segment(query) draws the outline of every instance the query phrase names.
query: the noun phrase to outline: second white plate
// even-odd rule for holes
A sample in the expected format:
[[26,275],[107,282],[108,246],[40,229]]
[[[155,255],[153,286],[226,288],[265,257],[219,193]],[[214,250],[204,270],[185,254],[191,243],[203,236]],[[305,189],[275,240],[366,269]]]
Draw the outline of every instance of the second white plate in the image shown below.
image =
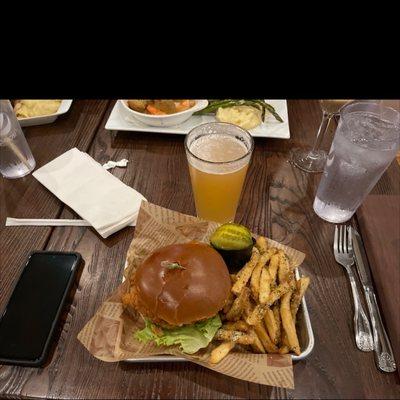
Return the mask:
[[62,100],[60,105],[57,111],[53,114],[26,118],[19,118],[18,120],[22,128],[23,127],[38,125],[42,125],[51,123],[55,121],[59,115],[61,115],[67,112],[71,106],[72,102],[72,100]]
[[[211,115],[206,115],[202,116],[196,115],[193,116],[183,123],[179,125],[167,127],[156,127],[147,125],[128,115],[118,99],[105,125],[105,129],[110,130],[146,132],[154,132],[172,134],[180,134],[185,135],[193,128],[201,124],[216,121],[215,117]],[[283,123],[276,121],[273,116],[268,116],[267,121],[259,126],[249,131],[253,137],[261,137],[272,138],[289,139],[290,135],[288,117],[287,104],[286,100],[270,100],[265,100],[274,107],[276,111],[284,121]]]

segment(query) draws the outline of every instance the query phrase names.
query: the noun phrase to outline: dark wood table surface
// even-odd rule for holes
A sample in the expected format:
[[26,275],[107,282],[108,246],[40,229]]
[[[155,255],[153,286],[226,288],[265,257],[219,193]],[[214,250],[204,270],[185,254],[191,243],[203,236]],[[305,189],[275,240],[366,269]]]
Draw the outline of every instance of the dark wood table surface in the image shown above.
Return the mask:
[[[126,252],[134,234],[134,228],[126,228],[105,240],[88,227],[4,227],[5,217],[34,218],[75,218],[76,214],[62,203],[30,175],[17,180],[0,179],[0,309],[4,307],[29,252],[33,250],[80,251],[85,263],[58,331],[48,364],[42,369],[0,366],[0,397],[120,399],[129,398],[400,398],[399,376],[395,373],[384,374],[377,371],[372,354],[360,352],[355,347],[352,322],[353,310],[349,283],[343,269],[335,262],[332,251],[333,225],[323,221],[313,212],[312,205],[320,175],[307,174],[295,168],[288,161],[292,147],[311,145],[321,118],[318,102],[289,100],[288,104],[291,140],[284,140],[256,138],[254,156],[246,179],[243,197],[237,215],[237,221],[248,226],[255,232],[266,235],[306,253],[302,271],[313,279],[306,296],[315,337],[314,351],[307,359],[294,365],[295,389],[289,390],[253,384],[227,377],[190,363],[149,363],[137,364],[101,362],[90,355],[76,339],[78,333],[100,305],[121,281]],[[195,212],[182,136],[151,133],[109,132],[104,127],[115,101],[75,100],[69,112],[52,124],[23,129],[39,167],[72,147],[88,152],[95,160],[101,162],[126,158],[130,160],[127,169],[114,169],[112,173],[126,183],[139,191],[151,202],[188,214]],[[394,162],[374,189],[375,193],[398,193],[400,180],[399,166]]]

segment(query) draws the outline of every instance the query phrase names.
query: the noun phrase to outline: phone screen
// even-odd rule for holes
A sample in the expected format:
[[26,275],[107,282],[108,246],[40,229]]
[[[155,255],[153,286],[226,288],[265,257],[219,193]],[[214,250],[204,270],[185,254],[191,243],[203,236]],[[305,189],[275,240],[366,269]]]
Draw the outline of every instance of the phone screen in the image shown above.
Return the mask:
[[56,321],[57,314],[69,287],[72,276],[79,260],[79,255],[75,253],[38,252],[31,255],[14,290],[7,306],[0,321],[0,359],[25,360],[34,362],[42,357],[50,334]]

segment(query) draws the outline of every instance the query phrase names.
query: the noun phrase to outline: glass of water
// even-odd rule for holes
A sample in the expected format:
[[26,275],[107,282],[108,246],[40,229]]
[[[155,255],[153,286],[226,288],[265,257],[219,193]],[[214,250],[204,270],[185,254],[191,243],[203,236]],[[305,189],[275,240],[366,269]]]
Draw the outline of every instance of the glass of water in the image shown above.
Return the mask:
[[341,223],[350,219],[365,198],[394,159],[400,143],[400,113],[392,108],[384,106],[381,102],[356,102],[348,104],[341,109],[339,122],[320,183],[318,188],[313,207],[318,216],[332,223]]
[[0,100],[0,173],[6,178],[19,178],[28,174],[34,169],[36,164],[28,144],[25,138],[19,123],[16,117],[11,104],[9,100]]

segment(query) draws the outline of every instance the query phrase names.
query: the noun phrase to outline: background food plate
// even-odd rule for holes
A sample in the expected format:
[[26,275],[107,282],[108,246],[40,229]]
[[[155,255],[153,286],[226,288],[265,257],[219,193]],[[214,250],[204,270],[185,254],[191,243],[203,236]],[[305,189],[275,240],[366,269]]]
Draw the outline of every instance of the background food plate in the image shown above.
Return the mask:
[[[118,99],[109,117],[105,126],[106,130],[132,131],[141,132],[154,132],[172,134],[180,134],[185,135],[193,128],[201,124],[216,121],[214,115],[194,115],[182,124],[168,127],[157,127],[144,124],[128,114]],[[253,129],[249,130],[253,137],[262,137],[286,139],[290,138],[287,104],[286,100],[274,100],[266,99],[266,101],[272,105],[284,121],[283,123],[276,121],[274,117],[269,115],[266,122]]]
[[72,100],[62,100],[60,105],[56,113],[48,115],[38,116],[26,118],[19,118],[18,120],[22,128],[23,127],[47,124],[51,123],[55,121],[59,115],[66,113],[69,109],[72,103]]
[[[299,361],[305,359],[312,352],[314,345],[314,337],[310,319],[304,295],[297,316],[297,330],[300,347],[302,351],[300,355],[292,355],[292,361]],[[138,358],[125,360],[125,362],[135,363],[154,362],[191,362],[186,359],[173,356],[169,355],[162,355],[158,356],[154,356],[145,358]],[[297,268],[295,274],[297,279],[301,278],[299,273]]]

